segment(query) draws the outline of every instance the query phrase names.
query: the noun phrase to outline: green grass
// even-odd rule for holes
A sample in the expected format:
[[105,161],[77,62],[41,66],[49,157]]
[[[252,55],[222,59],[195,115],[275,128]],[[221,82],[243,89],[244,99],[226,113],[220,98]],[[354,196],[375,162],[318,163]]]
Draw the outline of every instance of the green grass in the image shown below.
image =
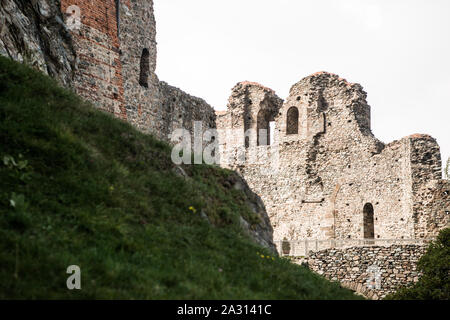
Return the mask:
[[[226,180],[235,173],[214,167],[199,165],[186,168],[191,178],[186,180],[173,173],[169,146],[94,108],[72,93],[57,86],[54,80],[0,56],[0,299],[6,299],[296,299],[359,299],[352,292],[284,259],[262,259],[260,254],[268,256],[269,252],[254,244],[239,228],[238,215],[256,223],[257,218],[247,206],[243,192],[227,188]],[[82,290],[69,291],[66,287],[68,265],[81,266]],[[213,226],[200,217],[201,210],[209,216]],[[196,207],[197,213],[188,210],[190,206]]]

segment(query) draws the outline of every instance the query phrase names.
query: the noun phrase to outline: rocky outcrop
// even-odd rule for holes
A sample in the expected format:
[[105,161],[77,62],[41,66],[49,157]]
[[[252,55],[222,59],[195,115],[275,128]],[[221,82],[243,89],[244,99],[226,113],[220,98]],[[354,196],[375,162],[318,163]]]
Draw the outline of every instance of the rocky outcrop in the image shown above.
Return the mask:
[[245,195],[246,203],[252,211],[252,212],[258,216],[259,220],[258,224],[251,224],[242,217],[240,219],[241,228],[258,244],[269,249],[276,255],[277,251],[273,241],[273,229],[270,223],[270,220],[263,202],[259,196],[251,190],[246,181],[236,173],[233,173],[228,179],[230,187],[242,191]]
[[[239,226],[254,242],[270,250],[274,255],[278,255],[273,239],[273,229],[270,223],[270,220],[263,202],[259,196],[251,190],[246,181],[236,172],[229,171],[227,176],[217,182],[230,192],[233,190],[238,190],[243,193],[243,197],[240,199],[236,199],[237,202],[243,200],[243,202],[251,211],[253,215],[251,218],[239,217]],[[177,175],[186,180],[192,179],[192,166],[186,165],[181,166],[174,166],[172,170]],[[207,212],[203,211],[200,214],[202,218],[212,225],[214,224],[209,217]]]
[[400,288],[417,282],[421,274],[417,271],[417,262],[422,257],[426,250],[426,246],[416,245],[394,245],[387,247],[374,246],[364,247],[355,247],[344,249],[329,249],[313,253],[308,259],[308,264],[309,268],[330,280],[335,281],[339,281],[342,285],[363,295],[371,299],[380,299],[391,293],[393,293]]
[[71,36],[64,23],[61,12],[59,0],[33,0],[29,1],[13,0],[0,0],[0,54],[11,58],[17,61],[26,63],[58,80],[63,86],[71,86],[71,84],[76,62],[76,56],[72,44]]

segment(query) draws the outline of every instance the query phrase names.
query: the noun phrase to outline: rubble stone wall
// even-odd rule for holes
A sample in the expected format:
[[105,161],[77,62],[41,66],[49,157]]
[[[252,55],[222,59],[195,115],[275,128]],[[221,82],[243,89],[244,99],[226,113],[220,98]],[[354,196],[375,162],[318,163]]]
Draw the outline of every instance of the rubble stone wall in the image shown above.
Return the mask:
[[73,46],[71,34],[67,29],[64,23],[63,16],[60,10],[61,5],[59,0],[48,1],[44,0],[34,1],[0,0],[0,54],[20,62],[25,63],[49,75],[57,80],[64,85],[70,87],[72,83],[73,74],[76,67],[76,54]]
[[395,245],[387,247],[356,247],[345,249],[329,249],[313,253],[308,259],[308,266],[314,271],[333,281],[338,281],[344,286],[361,294],[371,299],[380,299],[402,287],[410,285],[418,281],[421,275],[417,268],[417,262],[422,257],[426,250],[426,246],[410,245]]

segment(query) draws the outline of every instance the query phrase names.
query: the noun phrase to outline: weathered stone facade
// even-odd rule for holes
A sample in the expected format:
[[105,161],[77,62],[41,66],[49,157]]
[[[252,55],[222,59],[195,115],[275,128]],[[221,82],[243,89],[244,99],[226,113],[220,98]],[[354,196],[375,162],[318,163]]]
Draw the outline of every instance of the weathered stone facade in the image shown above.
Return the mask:
[[76,87],[79,94],[94,102],[101,108],[131,123],[144,132],[150,132],[167,141],[173,130],[182,126],[189,130],[193,129],[192,121],[202,121],[210,127],[215,127],[215,114],[213,108],[201,99],[193,97],[180,90],[160,81],[155,73],[157,57],[156,36],[156,24],[153,12],[153,1],[107,0],[85,1],[62,0],[62,10],[68,13],[66,19],[70,19],[70,6],[77,5],[81,12],[81,28],[73,31],[75,41],[80,62],[80,67],[76,73]]
[[[412,135],[385,145],[371,133],[370,108],[366,101],[366,94],[360,85],[350,83],[336,75],[322,72],[306,77],[292,87],[285,102],[272,90],[253,82],[241,82],[233,88],[227,112],[217,113],[203,100],[192,96],[159,80],[155,73],[157,56],[155,19],[152,0],[0,0],[0,54],[28,63],[54,77],[63,85],[74,89],[77,93],[93,102],[97,107],[131,123],[144,132],[149,132],[166,141],[175,129],[184,128],[193,133],[193,121],[201,121],[204,129],[217,127],[220,131],[220,165],[238,171],[252,189],[264,201],[256,206],[260,209],[266,207],[273,227],[275,240],[322,239],[398,239],[433,238],[441,228],[448,226],[450,217],[450,182],[441,180],[441,161],[439,147],[434,139],[427,135]],[[263,221],[263,232],[268,225]]]
[[26,2],[15,0],[2,0],[0,4],[0,54],[10,57],[15,60],[27,63],[55,77],[62,85],[73,88],[75,92],[92,102],[99,108],[129,122],[142,131],[152,133],[162,140],[169,140],[173,130],[181,127],[193,131],[193,121],[202,121],[205,128],[215,128],[215,113],[212,107],[203,100],[192,96],[159,80],[155,73],[157,53],[156,40],[156,24],[153,12],[153,0],[135,1],[127,0],[37,0]]
[[366,101],[366,94],[360,85],[349,83],[336,75],[321,72],[305,78],[292,87],[289,96],[284,103],[273,91],[258,84],[247,82],[241,83],[233,88],[227,112],[218,114],[217,127],[221,130],[220,145],[220,161],[223,166],[239,171],[254,191],[262,197],[268,211],[274,230],[275,240],[367,238],[384,239],[396,239],[433,238],[439,230],[448,225],[450,204],[448,183],[441,180],[441,160],[439,147],[434,139],[427,135],[413,135],[386,145],[373,136],[370,126],[370,108]]
[[417,268],[417,263],[421,256],[425,253],[426,247],[414,245],[395,245],[387,247],[379,247],[375,246],[365,247],[356,247],[344,249],[328,249],[314,253],[309,257],[307,262],[309,267],[314,271],[333,281],[339,281],[342,285],[363,295],[371,299],[380,299],[402,287],[412,284],[418,281],[421,275]]

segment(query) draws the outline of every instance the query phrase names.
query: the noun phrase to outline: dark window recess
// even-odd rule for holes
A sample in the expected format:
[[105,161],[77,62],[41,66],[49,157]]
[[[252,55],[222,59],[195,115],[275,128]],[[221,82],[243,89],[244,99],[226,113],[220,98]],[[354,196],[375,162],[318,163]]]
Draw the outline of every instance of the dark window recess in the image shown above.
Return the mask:
[[364,235],[364,239],[374,239],[374,209],[371,203],[367,203],[364,205],[363,212],[363,217]]
[[286,134],[298,134],[299,120],[299,112],[297,108],[296,107],[292,107],[288,110],[287,115],[287,129]]
[[270,123],[271,119],[270,114],[267,110],[261,110],[258,112],[257,119],[257,146],[265,146],[270,145]]
[[139,84],[143,87],[148,88],[148,80],[150,72],[150,54],[148,49],[144,48],[142,52],[142,54],[140,64],[140,71]]

